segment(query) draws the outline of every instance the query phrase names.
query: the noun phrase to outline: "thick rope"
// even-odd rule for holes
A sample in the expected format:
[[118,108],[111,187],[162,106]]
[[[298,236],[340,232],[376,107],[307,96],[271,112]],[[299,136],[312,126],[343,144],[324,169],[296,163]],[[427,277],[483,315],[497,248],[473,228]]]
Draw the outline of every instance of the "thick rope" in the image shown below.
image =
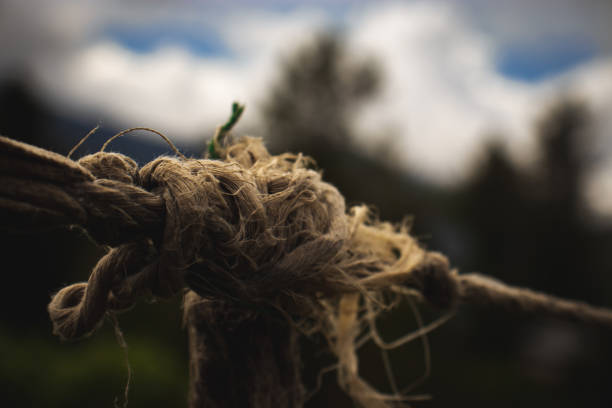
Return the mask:
[[[459,275],[443,255],[425,251],[404,227],[374,220],[364,205],[346,210],[343,196],[309,167],[309,161],[300,155],[271,156],[259,139],[245,138],[237,143],[214,146],[222,160],[159,157],[140,169],[132,159],[117,153],[98,152],[77,161],[0,136],[0,226],[16,229],[79,225],[100,243],[114,247],[96,265],[87,282],[68,286],[57,293],[48,307],[55,333],[66,340],[82,337],[97,329],[105,314],[128,309],[142,296],[167,297],[192,289],[185,304],[186,320],[204,331],[221,331],[220,323],[233,321],[248,335],[263,336],[255,321],[278,332],[282,338],[293,339],[297,331],[320,331],[328,338],[331,351],[337,355],[339,384],[361,405],[386,407],[404,397],[380,394],[359,377],[355,351],[377,314],[386,308],[383,292],[404,292],[406,287],[430,304],[451,311],[460,303],[495,305],[522,312],[543,314],[612,327],[612,311],[509,286],[476,274]],[[254,377],[245,380],[252,399],[236,400],[236,405],[271,406],[280,403],[300,407],[304,399],[296,361],[284,368],[289,376],[278,371],[270,377],[256,375],[258,367],[285,366],[279,361],[296,352],[294,340],[289,350],[271,341],[269,348],[279,350],[254,360],[250,369],[227,374]],[[208,347],[222,350],[233,342],[222,337],[204,340],[195,337],[191,349],[200,354]],[[295,393],[282,400],[270,399],[260,392],[283,379],[292,379],[282,387]],[[211,389],[196,391],[193,407],[200,403],[214,406],[214,402],[201,396]],[[199,366],[191,371],[201,377],[211,366]],[[227,328],[226,335],[231,337],[234,329]],[[279,325],[279,316],[289,320]]]
[[123,155],[111,154],[98,154],[86,157],[78,163],[51,152],[0,136],[0,199],[2,211],[0,218],[3,226],[14,229],[51,227],[62,225],[81,225],[100,243],[114,246],[140,238],[155,236],[157,232],[163,229],[164,205],[162,198],[134,184],[134,177],[138,176],[136,163]]
[[476,274],[457,275],[460,291],[460,297],[462,302],[486,306],[492,306],[503,307],[509,310],[515,310],[534,315],[546,315],[579,322],[612,327],[612,311],[608,309],[595,307],[579,301],[571,301],[523,288],[512,287],[492,278]]

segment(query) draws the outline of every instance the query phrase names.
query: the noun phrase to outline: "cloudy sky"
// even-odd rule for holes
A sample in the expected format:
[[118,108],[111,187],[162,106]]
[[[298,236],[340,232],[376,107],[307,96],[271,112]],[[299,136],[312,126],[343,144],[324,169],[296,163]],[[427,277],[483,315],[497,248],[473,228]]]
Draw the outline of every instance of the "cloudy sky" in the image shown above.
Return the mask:
[[134,1],[0,0],[0,79],[26,71],[40,93],[58,109],[88,115],[94,126],[98,121],[117,127],[150,126],[178,140],[203,137],[202,133],[225,120],[232,100],[245,101],[248,110],[240,126],[244,129],[257,129],[259,115],[258,107],[278,75],[279,61],[310,41],[324,28],[342,32],[352,54],[376,58],[383,70],[384,81],[382,93],[359,113],[355,129],[362,140],[374,140],[389,129],[398,135],[398,153],[408,169],[438,183],[455,183],[467,177],[488,139],[499,138],[517,161],[529,164],[538,154],[530,129],[547,104],[559,96],[578,96],[588,101],[595,116],[600,145],[610,159],[598,166],[588,193],[602,205],[612,207],[612,141],[606,139],[612,132],[612,2],[605,0],[531,0],[495,1],[488,0],[372,1]]

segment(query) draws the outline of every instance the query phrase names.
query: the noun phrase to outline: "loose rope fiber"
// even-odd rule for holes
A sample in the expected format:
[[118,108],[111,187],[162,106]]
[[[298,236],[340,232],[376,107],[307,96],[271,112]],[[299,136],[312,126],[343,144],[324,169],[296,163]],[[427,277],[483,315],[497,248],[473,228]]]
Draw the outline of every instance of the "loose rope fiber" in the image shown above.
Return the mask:
[[[80,226],[100,244],[112,247],[95,266],[88,281],[67,286],[54,295],[48,308],[54,332],[64,340],[85,337],[99,327],[105,315],[130,309],[143,295],[164,298],[184,293],[185,320],[190,336],[191,366],[191,406],[251,406],[256,407],[303,406],[306,394],[300,378],[298,335],[321,332],[338,360],[336,368],[339,385],[362,407],[395,407],[410,397],[378,393],[359,376],[356,351],[364,339],[374,338],[380,346],[398,346],[402,341],[384,345],[372,325],[379,313],[387,308],[386,294],[407,292],[450,313],[418,331],[421,336],[447,319],[461,302],[497,306],[528,313],[542,314],[612,327],[612,311],[515,287],[476,274],[458,274],[443,255],[423,249],[404,227],[376,220],[364,205],[346,209],[343,196],[311,168],[309,159],[293,154],[270,155],[259,139],[245,137],[235,142],[228,138],[212,147],[221,160],[159,157],[141,168],[126,155],[101,151],[74,161],[63,156],[0,136],[0,225],[10,229],[29,230],[70,225]],[[237,390],[220,389],[233,382]]]

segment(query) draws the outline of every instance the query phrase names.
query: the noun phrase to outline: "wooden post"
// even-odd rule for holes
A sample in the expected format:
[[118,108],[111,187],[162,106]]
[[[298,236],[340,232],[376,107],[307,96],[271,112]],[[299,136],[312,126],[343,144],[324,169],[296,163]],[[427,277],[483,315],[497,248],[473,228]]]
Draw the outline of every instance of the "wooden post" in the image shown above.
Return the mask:
[[244,407],[258,408],[287,407],[301,407],[304,402],[305,391],[301,382],[299,354],[297,333],[281,314],[240,308],[217,301],[205,300],[193,292],[188,292],[185,301],[185,319],[189,337],[190,359],[190,389],[189,408]]

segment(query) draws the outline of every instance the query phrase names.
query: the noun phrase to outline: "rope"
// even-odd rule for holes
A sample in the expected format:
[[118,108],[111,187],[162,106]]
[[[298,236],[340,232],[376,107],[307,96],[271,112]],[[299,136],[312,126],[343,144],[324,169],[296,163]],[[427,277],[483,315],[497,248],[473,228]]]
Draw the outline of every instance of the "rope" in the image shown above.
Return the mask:
[[538,315],[542,314],[583,323],[612,327],[612,311],[608,309],[595,307],[579,301],[570,301],[524,288],[511,287],[489,277],[476,274],[466,274],[457,277],[460,288],[461,301],[478,305],[503,307],[509,310],[517,310],[529,314]]
[[1,225],[14,229],[52,227],[63,225],[81,225],[100,243],[114,246],[153,234],[163,228],[164,202],[159,196],[126,181],[136,176],[134,162],[124,156],[116,154],[87,156],[78,163],[51,152],[1,137],[0,142],[0,175],[1,193],[0,197],[2,212],[0,216]]
[[[409,288],[433,306],[453,311],[461,303],[493,305],[522,312],[543,314],[612,327],[612,311],[507,285],[476,274],[459,275],[442,254],[425,251],[408,232],[406,227],[375,220],[364,205],[346,209],[343,196],[316,172],[308,168],[309,161],[300,155],[271,156],[259,139],[245,138],[233,143],[214,144],[219,160],[160,157],[140,168],[130,157],[103,151],[75,160],[0,136],[0,226],[20,230],[75,225],[85,229],[98,243],[112,247],[95,266],[88,281],[67,286],[55,295],[48,307],[55,334],[66,340],[90,335],[101,323],[105,314],[129,309],[141,296],[168,297],[191,290],[185,311],[187,321],[203,325],[202,300],[216,306],[208,314],[224,324],[232,320],[240,323],[254,316],[269,316],[263,320],[291,338],[276,322],[277,317],[297,319],[286,328],[292,332],[312,328],[323,332],[338,360],[339,382],[356,401],[384,407],[405,397],[381,395],[359,377],[355,351],[362,331],[386,306],[382,293]],[[263,389],[256,384],[269,386],[277,380],[258,378],[256,367],[240,375],[250,375],[250,390]],[[284,384],[300,395],[291,397],[292,405],[301,406],[301,384]],[[275,402],[259,394],[253,406],[273,406]],[[288,349],[268,358],[295,354]],[[274,366],[262,355],[259,363]],[[367,302],[368,314],[359,310]],[[205,347],[197,340],[199,354]],[[297,373],[290,380],[300,382]],[[218,318],[239,315],[237,319]]]

